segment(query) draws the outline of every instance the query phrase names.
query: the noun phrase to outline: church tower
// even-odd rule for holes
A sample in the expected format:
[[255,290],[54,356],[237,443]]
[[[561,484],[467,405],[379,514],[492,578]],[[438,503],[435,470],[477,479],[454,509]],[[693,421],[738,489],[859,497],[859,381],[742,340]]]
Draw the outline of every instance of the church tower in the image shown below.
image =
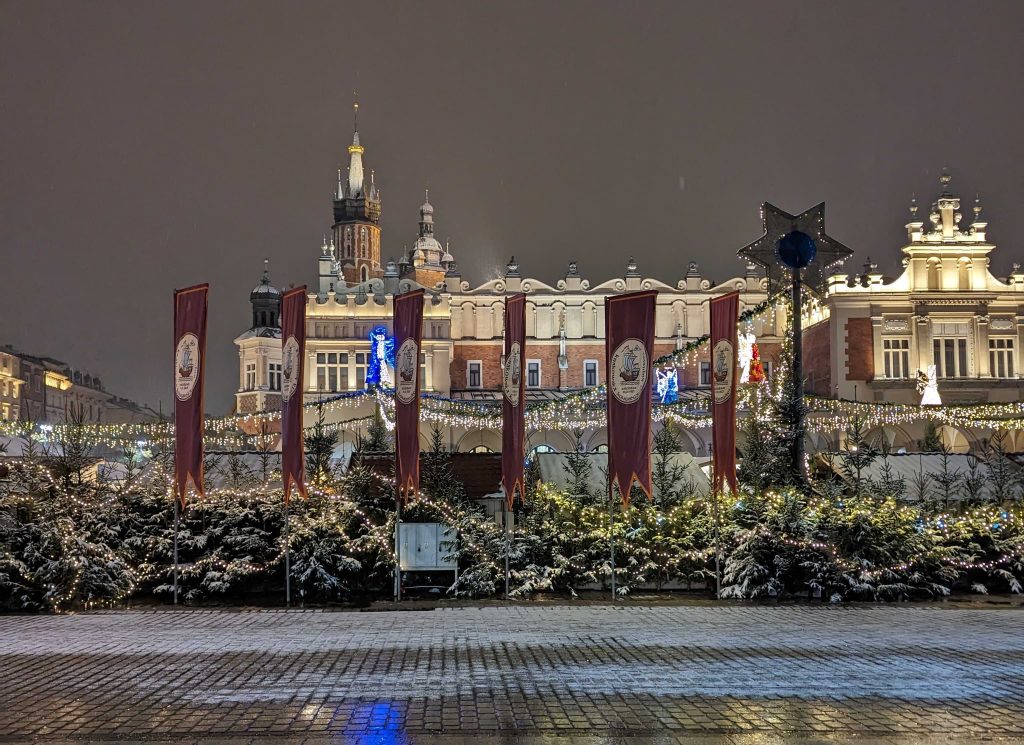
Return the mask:
[[345,282],[350,285],[358,284],[372,278],[383,276],[380,246],[380,228],[381,200],[371,170],[368,184],[364,176],[363,155],[366,149],[361,145],[358,129],[358,103],[354,103],[354,130],[352,144],[348,147],[349,159],[348,171],[344,177],[339,168],[337,187],[333,203],[334,221],[332,232],[336,258]]

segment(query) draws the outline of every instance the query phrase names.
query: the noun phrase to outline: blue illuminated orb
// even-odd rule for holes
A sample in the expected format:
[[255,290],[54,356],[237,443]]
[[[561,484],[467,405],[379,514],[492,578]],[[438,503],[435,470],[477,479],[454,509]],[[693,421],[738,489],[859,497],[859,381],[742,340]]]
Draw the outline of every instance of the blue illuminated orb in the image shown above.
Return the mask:
[[793,231],[782,237],[778,242],[777,253],[779,260],[785,265],[791,268],[805,268],[813,262],[817,251],[815,241],[808,235],[800,231]]

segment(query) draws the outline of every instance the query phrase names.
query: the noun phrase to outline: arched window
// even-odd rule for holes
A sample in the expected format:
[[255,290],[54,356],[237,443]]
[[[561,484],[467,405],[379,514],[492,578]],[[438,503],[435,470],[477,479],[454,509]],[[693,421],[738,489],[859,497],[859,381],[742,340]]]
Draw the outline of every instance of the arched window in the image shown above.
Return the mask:
[[365,264],[360,267],[360,282],[364,282],[368,281],[368,268]]
[[553,447],[547,444],[539,444],[530,450],[527,456],[527,460],[531,462],[537,454],[546,453],[554,453],[557,451]]
[[608,453],[608,445],[603,443],[596,446],[590,452],[599,453]]
[[485,445],[480,445],[475,446],[468,452],[475,453],[491,453],[494,451]]

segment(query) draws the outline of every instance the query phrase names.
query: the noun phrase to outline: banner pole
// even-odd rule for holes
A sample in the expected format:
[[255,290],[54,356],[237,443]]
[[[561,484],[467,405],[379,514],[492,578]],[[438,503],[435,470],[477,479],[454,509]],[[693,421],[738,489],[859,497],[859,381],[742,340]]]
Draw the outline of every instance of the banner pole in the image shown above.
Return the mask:
[[401,568],[400,545],[401,504],[401,497],[396,498],[396,515],[395,538],[395,566],[394,595],[396,603],[401,600]]
[[616,602],[615,552],[614,531],[615,522],[614,517],[614,488],[610,479],[609,488],[609,523],[610,527],[609,534],[611,574],[611,590],[613,602]]
[[505,533],[505,554],[504,569],[505,591],[505,599],[509,601],[509,561],[510,539],[510,534],[508,522],[508,500],[503,498],[502,523],[503,529]]
[[285,535],[285,569],[286,591],[286,607],[290,607],[291,596],[290,587],[290,510],[288,500],[285,503],[285,517],[284,521]]
[[174,605],[178,605],[179,587],[178,578],[179,570],[178,547],[179,521],[179,502],[178,495],[174,494],[174,525],[173,548],[173,567]]
[[720,518],[719,503],[718,499],[719,495],[717,489],[713,489],[713,501],[715,528],[715,560],[716,582],[716,599],[721,599],[721,580],[720,559],[721,555],[720,546]]

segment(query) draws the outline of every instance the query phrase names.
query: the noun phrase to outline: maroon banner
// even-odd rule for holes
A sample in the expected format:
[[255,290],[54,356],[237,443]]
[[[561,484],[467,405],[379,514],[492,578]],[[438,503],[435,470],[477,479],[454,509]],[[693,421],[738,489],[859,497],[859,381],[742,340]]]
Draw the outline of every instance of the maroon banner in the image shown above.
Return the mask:
[[396,459],[396,476],[399,499],[405,501],[410,493],[415,494],[419,489],[419,437],[420,351],[424,295],[424,291],[420,288],[394,297],[394,308],[396,351],[395,357]]
[[713,489],[720,493],[727,482],[733,492],[737,492],[736,473],[736,444],[737,331],[739,295],[737,291],[710,300],[710,330],[712,386]]
[[524,486],[525,439],[524,367],[526,308],[526,295],[520,292],[505,299],[505,322],[504,361],[502,383],[503,396],[502,469],[502,484],[508,504],[512,505],[517,489],[521,500],[525,497]]
[[177,497],[184,508],[188,481],[190,477],[197,493],[203,496],[204,375],[205,369],[207,305],[208,283],[174,291],[174,364],[175,484]]
[[628,505],[630,492],[634,481],[650,497],[652,493],[650,452],[652,399],[651,392],[651,372],[657,291],[646,291],[608,297],[605,304],[607,392],[607,414],[609,477],[611,484],[617,484],[624,505]]
[[282,405],[282,473],[285,503],[289,501],[291,484],[295,485],[301,495],[306,498],[303,423],[304,402],[303,389],[304,371],[306,286],[285,291],[281,300],[282,366],[281,395]]

